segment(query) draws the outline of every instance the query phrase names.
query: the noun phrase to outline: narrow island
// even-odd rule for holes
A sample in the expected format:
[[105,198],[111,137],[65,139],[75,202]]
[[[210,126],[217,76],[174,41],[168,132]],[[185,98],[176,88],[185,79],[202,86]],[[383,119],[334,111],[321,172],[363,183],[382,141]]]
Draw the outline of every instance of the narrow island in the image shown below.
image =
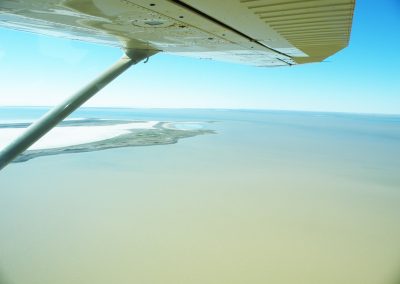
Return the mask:
[[[37,157],[44,156],[71,153],[79,153],[103,150],[115,148],[139,146],[164,145],[177,143],[179,139],[187,138],[205,134],[214,134],[215,131],[203,128],[206,122],[183,122],[149,121],[134,121],[103,119],[73,119],[64,121],[58,126],[34,144],[26,151],[14,160],[15,163],[24,162]],[[0,149],[22,132],[25,128],[29,126],[29,123],[8,123],[6,124],[0,124]]]

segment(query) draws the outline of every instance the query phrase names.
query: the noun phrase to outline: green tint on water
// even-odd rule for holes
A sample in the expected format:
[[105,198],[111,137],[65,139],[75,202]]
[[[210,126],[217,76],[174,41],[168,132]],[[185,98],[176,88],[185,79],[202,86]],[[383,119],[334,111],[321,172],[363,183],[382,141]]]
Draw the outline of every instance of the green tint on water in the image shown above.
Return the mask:
[[[107,284],[111,283],[170,284],[241,284],[245,283],[304,284],[395,284],[400,270],[400,118],[359,115],[244,111],[176,111],[176,120],[190,122],[211,120],[218,121],[210,125],[218,134],[197,136],[172,145],[125,148],[86,153],[40,157],[24,163],[12,164],[0,173],[0,284]],[[169,112],[152,119],[164,120],[167,115],[173,121],[174,111]]]

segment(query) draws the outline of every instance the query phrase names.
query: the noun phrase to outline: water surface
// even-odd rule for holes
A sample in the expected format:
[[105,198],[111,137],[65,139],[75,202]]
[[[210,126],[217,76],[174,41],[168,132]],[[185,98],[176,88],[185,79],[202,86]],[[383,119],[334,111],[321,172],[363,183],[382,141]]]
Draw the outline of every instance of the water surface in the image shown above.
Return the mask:
[[[0,172],[0,280],[1,284],[139,283],[150,284],[203,283],[350,284],[397,283],[400,269],[400,117],[390,116],[262,111],[83,109],[74,117],[192,122],[215,121],[210,126],[217,134],[191,137],[170,145],[123,148],[93,152],[40,157],[24,163],[12,164]],[[6,112],[1,109],[0,120],[16,121],[17,110]],[[22,118],[30,120],[45,110],[27,109]]]

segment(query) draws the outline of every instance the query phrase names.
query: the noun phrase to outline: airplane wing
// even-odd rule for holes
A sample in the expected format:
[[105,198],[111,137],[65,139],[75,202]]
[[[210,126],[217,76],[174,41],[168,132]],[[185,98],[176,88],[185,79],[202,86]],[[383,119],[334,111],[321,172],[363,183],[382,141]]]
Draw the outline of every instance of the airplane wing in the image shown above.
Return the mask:
[[124,49],[126,54],[111,67],[81,90],[51,110],[36,122],[29,126],[24,133],[0,152],[0,170],[67,116],[132,65],[159,52],[163,52],[206,59],[226,61],[261,66],[289,66],[304,63],[321,61],[348,45],[355,0],[119,0],[0,0],[0,26],[9,28],[85,41],[112,45]]
[[260,66],[284,66],[321,61],[347,46],[350,34],[355,0],[171,0],[13,0],[0,0],[0,27],[8,28],[115,46],[128,50],[152,50],[205,59],[218,60]]

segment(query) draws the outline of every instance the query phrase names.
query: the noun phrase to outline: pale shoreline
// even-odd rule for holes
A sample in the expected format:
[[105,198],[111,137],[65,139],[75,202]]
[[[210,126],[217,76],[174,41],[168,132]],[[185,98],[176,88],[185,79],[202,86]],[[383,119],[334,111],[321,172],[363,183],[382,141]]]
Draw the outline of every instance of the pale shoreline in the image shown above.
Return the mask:
[[[152,121],[135,121],[119,120],[97,119],[78,119],[73,120],[64,121],[39,140],[13,161],[16,162],[24,162],[36,157],[54,155],[66,153],[78,153],[96,151],[123,147],[142,146],[163,145],[177,143],[179,139],[191,137],[198,135],[216,132],[202,128],[200,122],[176,122],[176,127],[174,127],[174,122]],[[0,124],[0,150],[17,137],[28,127],[28,123]],[[193,123],[193,130],[189,125]],[[182,124],[186,127],[180,128]]]
[[[38,150],[65,147],[96,142],[113,138],[124,134],[128,134],[130,130],[139,129],[153,129],[160,121],[148,121],[144,122],[140,122],[133,122],[121,124],[94,126],[70,126],[56,127],[53,129],[38,141],[31,146],[28,150]],[[24,128],[0,128],[0,150],[3,148],[24,132]]]

